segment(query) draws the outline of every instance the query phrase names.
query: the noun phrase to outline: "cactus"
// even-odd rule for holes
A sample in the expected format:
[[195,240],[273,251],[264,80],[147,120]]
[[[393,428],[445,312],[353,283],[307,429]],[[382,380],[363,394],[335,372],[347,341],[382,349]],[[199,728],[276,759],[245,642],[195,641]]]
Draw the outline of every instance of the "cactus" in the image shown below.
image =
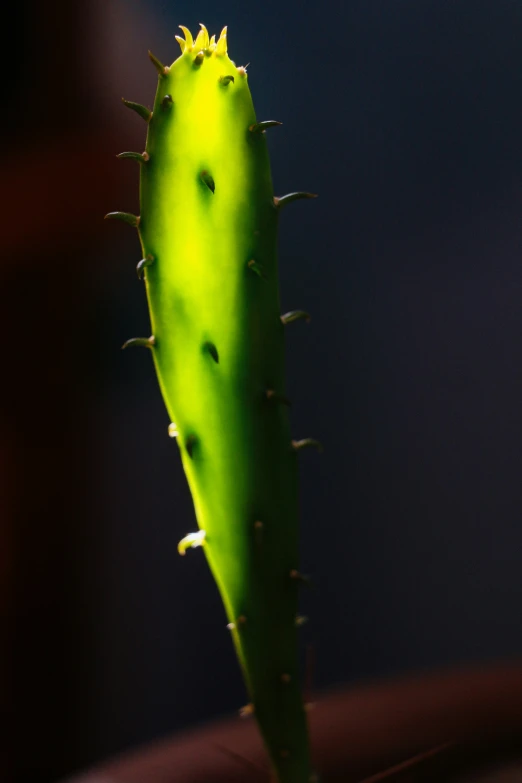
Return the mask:
[[143,253],[136,272],[145,280],[153,336],[129,340],[124,345],[150,348],[170,420],[169,435],[177,440],[195,506],[199,532],[189,534],[179,544],[180,555],[193,546],[202,546],[220,591],[251,703],[242,714],[254,712],[279,783],[307,783],[312,779],[306,714],[299,686],[297,636],[302,620],[297,614],[301,575],[298,569],[298,451],[318,441],[291,439],[284,374],[284,331],[292,321],[309,318],[308,313],[298,310],[280,315],[276,247],[279,213],[290,201],[315,196],[301,191],[274,198],[265,130],[281,124],[275,121],[257,122],[248,85],[247,67],[238,67],[228,58],[226,27],[217,42],[202,25],[196,39],[182,26],[185,38],[176,36],[183,53],[170,67],[148,54],[158,73],[158,87],[152,112],[139,104],[123,100],[149,124],[145,152],[119,154],[140,164],[140,216],[119,212],[108,214],[137,228]]

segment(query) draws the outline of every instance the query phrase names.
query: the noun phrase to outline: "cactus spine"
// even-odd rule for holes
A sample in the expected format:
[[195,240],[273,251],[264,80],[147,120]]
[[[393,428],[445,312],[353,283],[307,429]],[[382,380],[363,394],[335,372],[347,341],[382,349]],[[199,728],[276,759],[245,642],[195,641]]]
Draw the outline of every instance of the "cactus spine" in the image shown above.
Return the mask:
[[153,112],[140,105],[123,101],[149,123],[145,153],[124,154],[140,163],[140,217],[118,212],[108,215],[137,227],[143,252],[137,274],[145,279],[153,336],[129,340],[126,344],[150,348],[170,420],[169,434],[177,440],[194,502],[200,532],[187,535],[179,544],[180,553],[201,544],[222,596],[234,643],[257,721],[280,783],[308,783],[311,777],[306,715],[300,692],[297,649],[298,568],[297,451],[309,442],[291,440],[284,375],[284,331],[288,322],[309,316],[302,311],[280,314],[276,251],[278,212],[288,202],[314,195],[300,192],[274,199],[265,130],[281,123],[256,121],[245,67],[238,67],[228,58],[226,27],[216,43],[203,25],[196,39],[184,28],[185,39],[176,36],[183,54],[169,67],[148,52],[159,77]]

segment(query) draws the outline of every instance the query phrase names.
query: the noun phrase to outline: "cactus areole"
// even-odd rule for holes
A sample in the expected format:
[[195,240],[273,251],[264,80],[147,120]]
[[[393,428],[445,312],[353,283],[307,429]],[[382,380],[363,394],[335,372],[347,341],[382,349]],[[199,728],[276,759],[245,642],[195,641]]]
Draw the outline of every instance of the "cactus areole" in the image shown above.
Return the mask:
[[279,783],[308,783],[312,781],[306,715],[299,684],[297,644],[298,625],[298,521],[297,458],[303,442],[291,440],[284,375],[284,331],[304,311],[293,311],[285,317],[280,313],[276,251],[279,211],[288,202],[314,194],[296,193],[274,198],[265,130],[278,122],[257,122],[245,67],[238,67],[228,58],[226,27],[216,43],[202,24],[196,40],[183,26],[184,39],[176,36],[183,54],[169,67],[148,54],[159,75],[153,111],[129,101],[123,101],[149,124],[145,152],[122,154],[140,164],[140,216],[111,212],[107,217],[120,219],[137,229],[143,252],[137,274],[145,280],[153,336],[129,340],[126,344],[150,348],[170,420],[169,434],[177,441],[193,498],[199,530],[180,541],[179,552],[201,545],[220,591],[251,702],[248,711],[255,714]]

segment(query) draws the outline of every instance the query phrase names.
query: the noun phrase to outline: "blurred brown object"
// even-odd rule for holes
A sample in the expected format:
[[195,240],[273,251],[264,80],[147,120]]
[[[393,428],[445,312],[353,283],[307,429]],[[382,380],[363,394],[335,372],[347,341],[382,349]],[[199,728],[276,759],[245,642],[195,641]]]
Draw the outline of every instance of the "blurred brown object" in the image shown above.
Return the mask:
[[[522,664],[457,670],[344,689],[321,696],[309,713],[316,766],[324,783],[349,783],[363,780],[367,783],[406,781],[413,783],[458,780],[454,776],[487,767],[493,762],[512,757],[522,758]],[[112,761],[70,781],[74,783],[219,783],[269,782],[268,767],[254,721],[230,719],[170,739]]]
[[[76,608],[87,588],[84,580],[91,536],[88,521],[89,485],[84,441],[78,437],[78,427],[88,427],[90,380],[94,373],[86,326],[92,317],[88,266],[98,234],[107,228],[103,214],[122,202],[131,182],[135,194],[135,173],[112,157],[119,150],[117,119],[99,114],[91,73],[99,11],[104,4],[57,0],[51,8],[34,0],[21,0],[16,5],[17,24],[8,27],[17,51],[17,66],[11,73],[2,135],[6,152],[2,164],[2,210],[3,284],[0,298],[1,328],[4,335],[2,401],[0,571],[0,602],[3,632],[0,668],[0,709],[5,719],[0,765],[1,782],[51,781],[79,764],[89,754],[89,635],[85,617],[78,619]],[[104,53],[99,49],[98,64],[102,67]],[[37,89],[29,90],[37,74]]]
[[[93,304],[90,261],[95,255],[95,244],[107,226],[102,217],[114,204],[122,203],[130,170],[111,169],[112,137],[79,132],[51,140],[23,151],[14,149],[3,177],[9,197],[4,206],[3,246],[6,263],[0,306],[2,332],[13,337],[5,342],[3,356],[8,373],[2,388],[2,494],[5,498],[1,526],[1,603],[6,637],[3,649],[1,706],[8,718],[7,742],[0,777],[1,781],[51,780],[77,764],[77,758],[85,758],[89,741],[84,729],[89,721],[89,638],[86,620],[77,618],[76,605],[87,588],[82,574],[86,573],[92,535],[88,515],[89,482],[85,441],[78,433],[89,427],[91,382],[97,371],[89,334]],[[24,746],[25,738],[31,736],[32,752],[27,756]]]
[[3,168],[3,186],[6,197],[3,206],[3,240],[4,262],[15,257],[25,263],[35,264],[49,249],[62,250],[75,242],[84,242],[87,234],[90,239],[106,227],[103,221],[104,214],[123,201],[123,194],[127,191],[136,199],[136,173],[129,167],[122,167],[115,158],[112,166],[111,150],[117,151],[119,142],[107,135],[79,130],[74,134],[35,143],[29,149],[12,149],[8,162]]

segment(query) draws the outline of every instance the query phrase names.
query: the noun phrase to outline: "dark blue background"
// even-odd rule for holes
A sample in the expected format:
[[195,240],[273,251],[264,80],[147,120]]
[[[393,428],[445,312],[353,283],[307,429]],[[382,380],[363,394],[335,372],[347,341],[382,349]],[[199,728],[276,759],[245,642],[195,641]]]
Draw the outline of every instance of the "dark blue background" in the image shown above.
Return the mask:
[[[215,34],[228,23],[230,55],[238,65],[249,62],[249,81],[259,119],[280,119],[285,125],[268,132],[276,194],[302,189],[319,193],[318,200],[290,205],[281,219],[280,254],[282,309],[305,308],[313,322],[288,327],[288,386],[295,437],[317,436],[325,445],[324,455],[307,452],[301,457],[302,568],[313,575],[315,588],[303,597],[303,610],[310,618],[302,640],[315,648],[315,686],[324,687],[421,669],[518,657],[522,654],[522,404],[522,6],[516,0],[466,1],[371,0],[198,4],[109,0],[70,20],[69,36],[81,53],[78,89],[47,83],[42,87],[62,112],[75,105],[75,124],[108,136],[99,176],[117,177],[131,163],[114,161],[116,151],[144,148],[145,126],[121,107],[120,96],[152,104],[156,79],[146,49],[168,62],[178,56],[177,24],[196,30],[200,20]],[[126,748],[237,708],[246,700],[218,596],[200,551],[177,557],[176,541],[195,526],[192,505],[148,353],[119,352],[125,338],[149,333],[145,295],[133,272],[140,246],[132,231],[108,224],[94,242],[78,236],[54,258],[52,247],[42,250],[46,269],[28,279],[15,269],[7,302],[14,324],[22,308],[27,334],[44,333],[53,319],[42,317],[40,295],[53,262],[68,280],[68,316],[55,315],[65,296],[56,296],[51,310],[69,336],[61,361],[64,381],[55,391],[61,402],[49,415],[38,406],[39,386],[54,389],[40,342],[31,349],[43,371],[37,377],[13,348],[13,415],[19,416],[18,432],[34,449],[34,421],[52,416],[37,458],[30,458],[26,486],[17,496],[24,522],[17,550],[18,584],[35,583],[23,554],[42,524],[59,547],[60,588],[37,612],[30,600],[15,602],[12,641],[18,745],[13,764],[16,780],[45,781]],[[74,432],[75,453],[67,452],[69,499],[61,497],[59,480],[41,515],[23,505],[40,462],[62,449],[56,431]],[[26,20],[21,35],[31,64],[37,56],[62,73],[56,40],[35,50],[36,22]],[[31,103],[12,89],[17,120],[7,132],[13,145],[31,137]],[[126,169],[128,186],[111,209],[138,210],[138,176]],[[62,131],[53,108],[41,111],[42,135],[52,138]],[[21,748],[32,736],[34,752],[28,757]],[[114,149],[114,129],[122,142]]]

